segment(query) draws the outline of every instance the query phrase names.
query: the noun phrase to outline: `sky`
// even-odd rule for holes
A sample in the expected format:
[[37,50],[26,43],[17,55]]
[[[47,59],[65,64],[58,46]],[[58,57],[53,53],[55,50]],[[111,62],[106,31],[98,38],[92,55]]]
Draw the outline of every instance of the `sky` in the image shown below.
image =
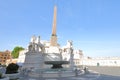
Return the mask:
[[58,43],[62,46],[66,45],[66,41],[68,40],[72,40],[74,49],[80,49],[82,50],[84,55],[86,56],[95,57],[102,57],[109,56],[107,57],[116,56],[120,56],[120,4],[120,0],[0,0],[0,51],[11,50],[16,46],[21,46],[25,48],[27,48],[28,45],[30,41],[30,39],[33,35],[40,36],[42,41],[43,40],[50,40],[50,38],[52,31],[53,15],[53,11],[55,4],[57,7],[57,31]]

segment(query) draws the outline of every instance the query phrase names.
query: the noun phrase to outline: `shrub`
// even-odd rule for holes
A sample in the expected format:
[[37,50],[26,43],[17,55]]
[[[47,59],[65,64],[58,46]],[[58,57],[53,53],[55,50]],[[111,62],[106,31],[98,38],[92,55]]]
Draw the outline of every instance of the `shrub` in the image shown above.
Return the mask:
[[0,73],[0,80],[2,77],[2,73]]
[[18,70],[19,66],[17,64],[13,63],[9,64],[6,68],[6,74],[9,74],[18,73]]

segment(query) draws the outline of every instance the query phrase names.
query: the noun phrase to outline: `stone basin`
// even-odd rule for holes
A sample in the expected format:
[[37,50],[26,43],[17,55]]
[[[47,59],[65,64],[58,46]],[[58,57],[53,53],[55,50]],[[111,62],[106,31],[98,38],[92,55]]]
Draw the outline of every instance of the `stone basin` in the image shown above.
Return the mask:
[[55,69],[63,68],[62,65],[65,64],[69,64],[69,61],[46,61],[43,63],[50,65],[54,65],[50,68]]

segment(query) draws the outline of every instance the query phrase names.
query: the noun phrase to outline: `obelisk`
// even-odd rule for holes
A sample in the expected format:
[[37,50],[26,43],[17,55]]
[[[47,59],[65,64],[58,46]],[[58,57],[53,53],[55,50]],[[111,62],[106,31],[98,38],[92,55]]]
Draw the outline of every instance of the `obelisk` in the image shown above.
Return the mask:
[[57,41],[56,28],[56,24],[57,12],[57,8],[58,7],[54,6],[54,10],[53,21],[52,33],[50,43],[51,46],[57,46]]

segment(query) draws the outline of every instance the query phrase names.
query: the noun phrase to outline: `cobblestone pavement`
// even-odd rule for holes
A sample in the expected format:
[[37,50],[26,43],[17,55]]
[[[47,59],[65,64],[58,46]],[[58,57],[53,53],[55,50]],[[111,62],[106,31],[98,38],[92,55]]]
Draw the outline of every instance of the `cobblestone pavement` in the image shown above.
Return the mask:
[[34,78],[25,76],[20,78],[19,80],[120,80],[120,76],[116,76],[106,75],[101,74],[94,71],[90,71],[90,73],[80,75],[76,77],[72,77],[60,78],[62,77],[56,78]]
[[91,70],[99,72],[100,74],[107,75],[116,76],[120,76],[120,67],[108,67],[96,66],[89,66],[88,68]]

